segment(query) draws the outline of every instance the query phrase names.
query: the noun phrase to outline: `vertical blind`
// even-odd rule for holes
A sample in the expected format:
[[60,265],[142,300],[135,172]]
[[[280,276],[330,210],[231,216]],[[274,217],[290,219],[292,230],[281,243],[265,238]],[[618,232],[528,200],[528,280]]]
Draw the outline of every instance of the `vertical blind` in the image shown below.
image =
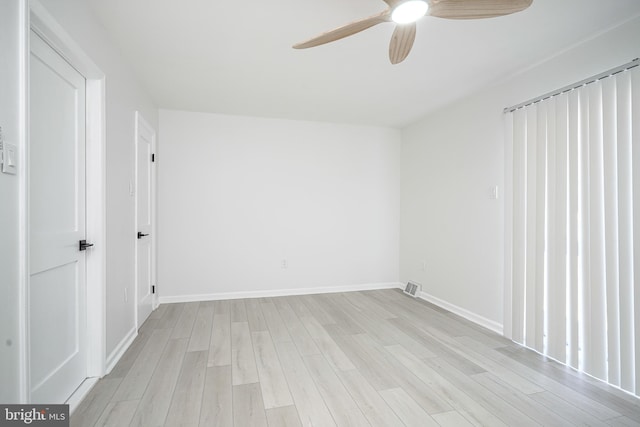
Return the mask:
[[577,369],[640,396],[640,286],[636,285],[640,280],[640,66],[598,79],[507,113],[507,216],[506,284],[509,288],[505,322],[505,334],[515,341]]

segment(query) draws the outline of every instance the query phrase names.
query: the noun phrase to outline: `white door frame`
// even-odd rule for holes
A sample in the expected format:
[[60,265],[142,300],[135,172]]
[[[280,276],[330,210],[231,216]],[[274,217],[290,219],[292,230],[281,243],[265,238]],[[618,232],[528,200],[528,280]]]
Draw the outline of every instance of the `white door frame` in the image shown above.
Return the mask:
[[[95,245],[87,259],[87,367],[87,375],[93,381],[87,381],[69,402],[73,407],[98,378],[105,374],[106,358],[106,284],[105,267],[106,263],[105,214],[106,199],[105,184],[105,150],[106,130],[105,121],[105,75],[64,29],[59,25],[38,0],[29,0],[28,5],[28,14],[23,42],[26,58],[30,56],[29,33],[31,29],[42,38],[86,79],[86,176],[87,238]],[[29,64],[27,59],[24,65],[24,85],[26,89],[23,96],[25,139],[24,154],[21,160],[20,213],[22,220],[20,236],[20,248],[23,260],[21,267],[20,290],[20,303],[21,367],[20,371],[21,400],[25,403],[30,403],[29,386],[30,380],[28,355],[29,329],[29,293],[29,264],[28,174],[25,170],[29,162],[29,135],[28,98]]]
[[[156,233],[157,229],[156,220],[156,161],[150,163],[150,181],[151,191],[149,195],[150,199],[151,233],[151,285],[155,288],[156,292],[152,294],[152,310],[156,309],[158,305],[157,281],[156,277],[157,237]],[[144,126],[152,133],[151,144],[151,152],[155,155],[157,147],[157,132],[144,118],[140,112],[136,110],[135,117],[135,151],[136,155],[135,168],[135,204],[136,208],[135,217],[135,228],[136,232],[140,230],[138,222],[138,149],[140,133],[140,127]],[[136,331],[140,329],[138,314],[138,284],[138,250],[137,246],[138,240],[136,240],[135,263],[135,284],[134,288],[135,300],[135,311]]]

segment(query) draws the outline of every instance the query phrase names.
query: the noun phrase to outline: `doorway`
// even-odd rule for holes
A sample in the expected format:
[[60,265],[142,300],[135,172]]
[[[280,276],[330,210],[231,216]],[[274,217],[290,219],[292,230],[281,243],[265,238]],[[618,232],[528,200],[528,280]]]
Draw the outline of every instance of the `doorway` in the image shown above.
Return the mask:
[[65,402],[87,377],[86,308],[86,275],[87,249],[92,245],[86,241],[86,200],[85,129],[86,79],[32,30],[30,37],[29,115],[30,119],[29,194],[29,346],[30,396],[34,402]]
[[28,89],[25,95],[27,139],[23,166],[25,170],[20,173],[20,209],[23,220],[20,239],[24,261],[20,283],[21,302],[21,351],[20,388],[21,400],[26,403],[70,403],[71,411],[105,371],[105,186],[104,181],[105,163],[105,76],[100,70],[37,0],[29,2],[29,26],[24,35],[26,64],[24,77]]
[[144,119],[138,111],[136,117],[136,178],[135,187],[136,209],[136,228],[137,232],[136,249],[136,293],[137,328],[138,330],[153,310],[155,303],[155,231],[154,227],[155,221],[155,154],[156,134],[154,130]]

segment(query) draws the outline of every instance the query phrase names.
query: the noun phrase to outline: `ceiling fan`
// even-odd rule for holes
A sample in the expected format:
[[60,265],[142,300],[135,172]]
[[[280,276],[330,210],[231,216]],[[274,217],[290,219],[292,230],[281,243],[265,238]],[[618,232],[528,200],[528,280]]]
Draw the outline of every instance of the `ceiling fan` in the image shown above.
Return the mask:
[[345,25],[321,34],[306,41],[293,45],[294,49],[303,49],[317,46],[338,40],[347,37],[384,22],[396,22],[396,27],[392,36],[389,48],[389,57],[392,64],[400,63],[407,57],[414,43],[416,32],[416,21],[426,15],[449,19],[477,19],[488,18],[506,15],[522,11],[530,6],[534,0],[382,0],[389,6],[385,11]]

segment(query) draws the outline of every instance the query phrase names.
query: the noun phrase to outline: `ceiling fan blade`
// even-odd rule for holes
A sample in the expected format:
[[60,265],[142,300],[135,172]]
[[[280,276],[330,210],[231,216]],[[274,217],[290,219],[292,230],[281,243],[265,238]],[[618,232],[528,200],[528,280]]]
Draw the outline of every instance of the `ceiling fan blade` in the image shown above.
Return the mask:
[[415,22],[410,24],[402,25],[397,25],[392,36],[389,48],[389,57],[392,64],[397,64],[403,61],[408,55],[413,45],[416,34],[416,26]]
[[405,0],[382,0],[389,5],[389,7],[393,9],[396,6],[400,3],[404,1]]
[[380,23],[386,22],[390,20],[390,9],[380,13],[361,20],[350,23],[330,31],[321,34],[306,41],[293,45],[293,48],[298,49],[303,49],[317,46],[341,39],[351,35],[355,34]]
[[532,4],[533,0],[431,0],[428,15],[449,19],[479,19],[495,17],[516,13],[526,9]]

